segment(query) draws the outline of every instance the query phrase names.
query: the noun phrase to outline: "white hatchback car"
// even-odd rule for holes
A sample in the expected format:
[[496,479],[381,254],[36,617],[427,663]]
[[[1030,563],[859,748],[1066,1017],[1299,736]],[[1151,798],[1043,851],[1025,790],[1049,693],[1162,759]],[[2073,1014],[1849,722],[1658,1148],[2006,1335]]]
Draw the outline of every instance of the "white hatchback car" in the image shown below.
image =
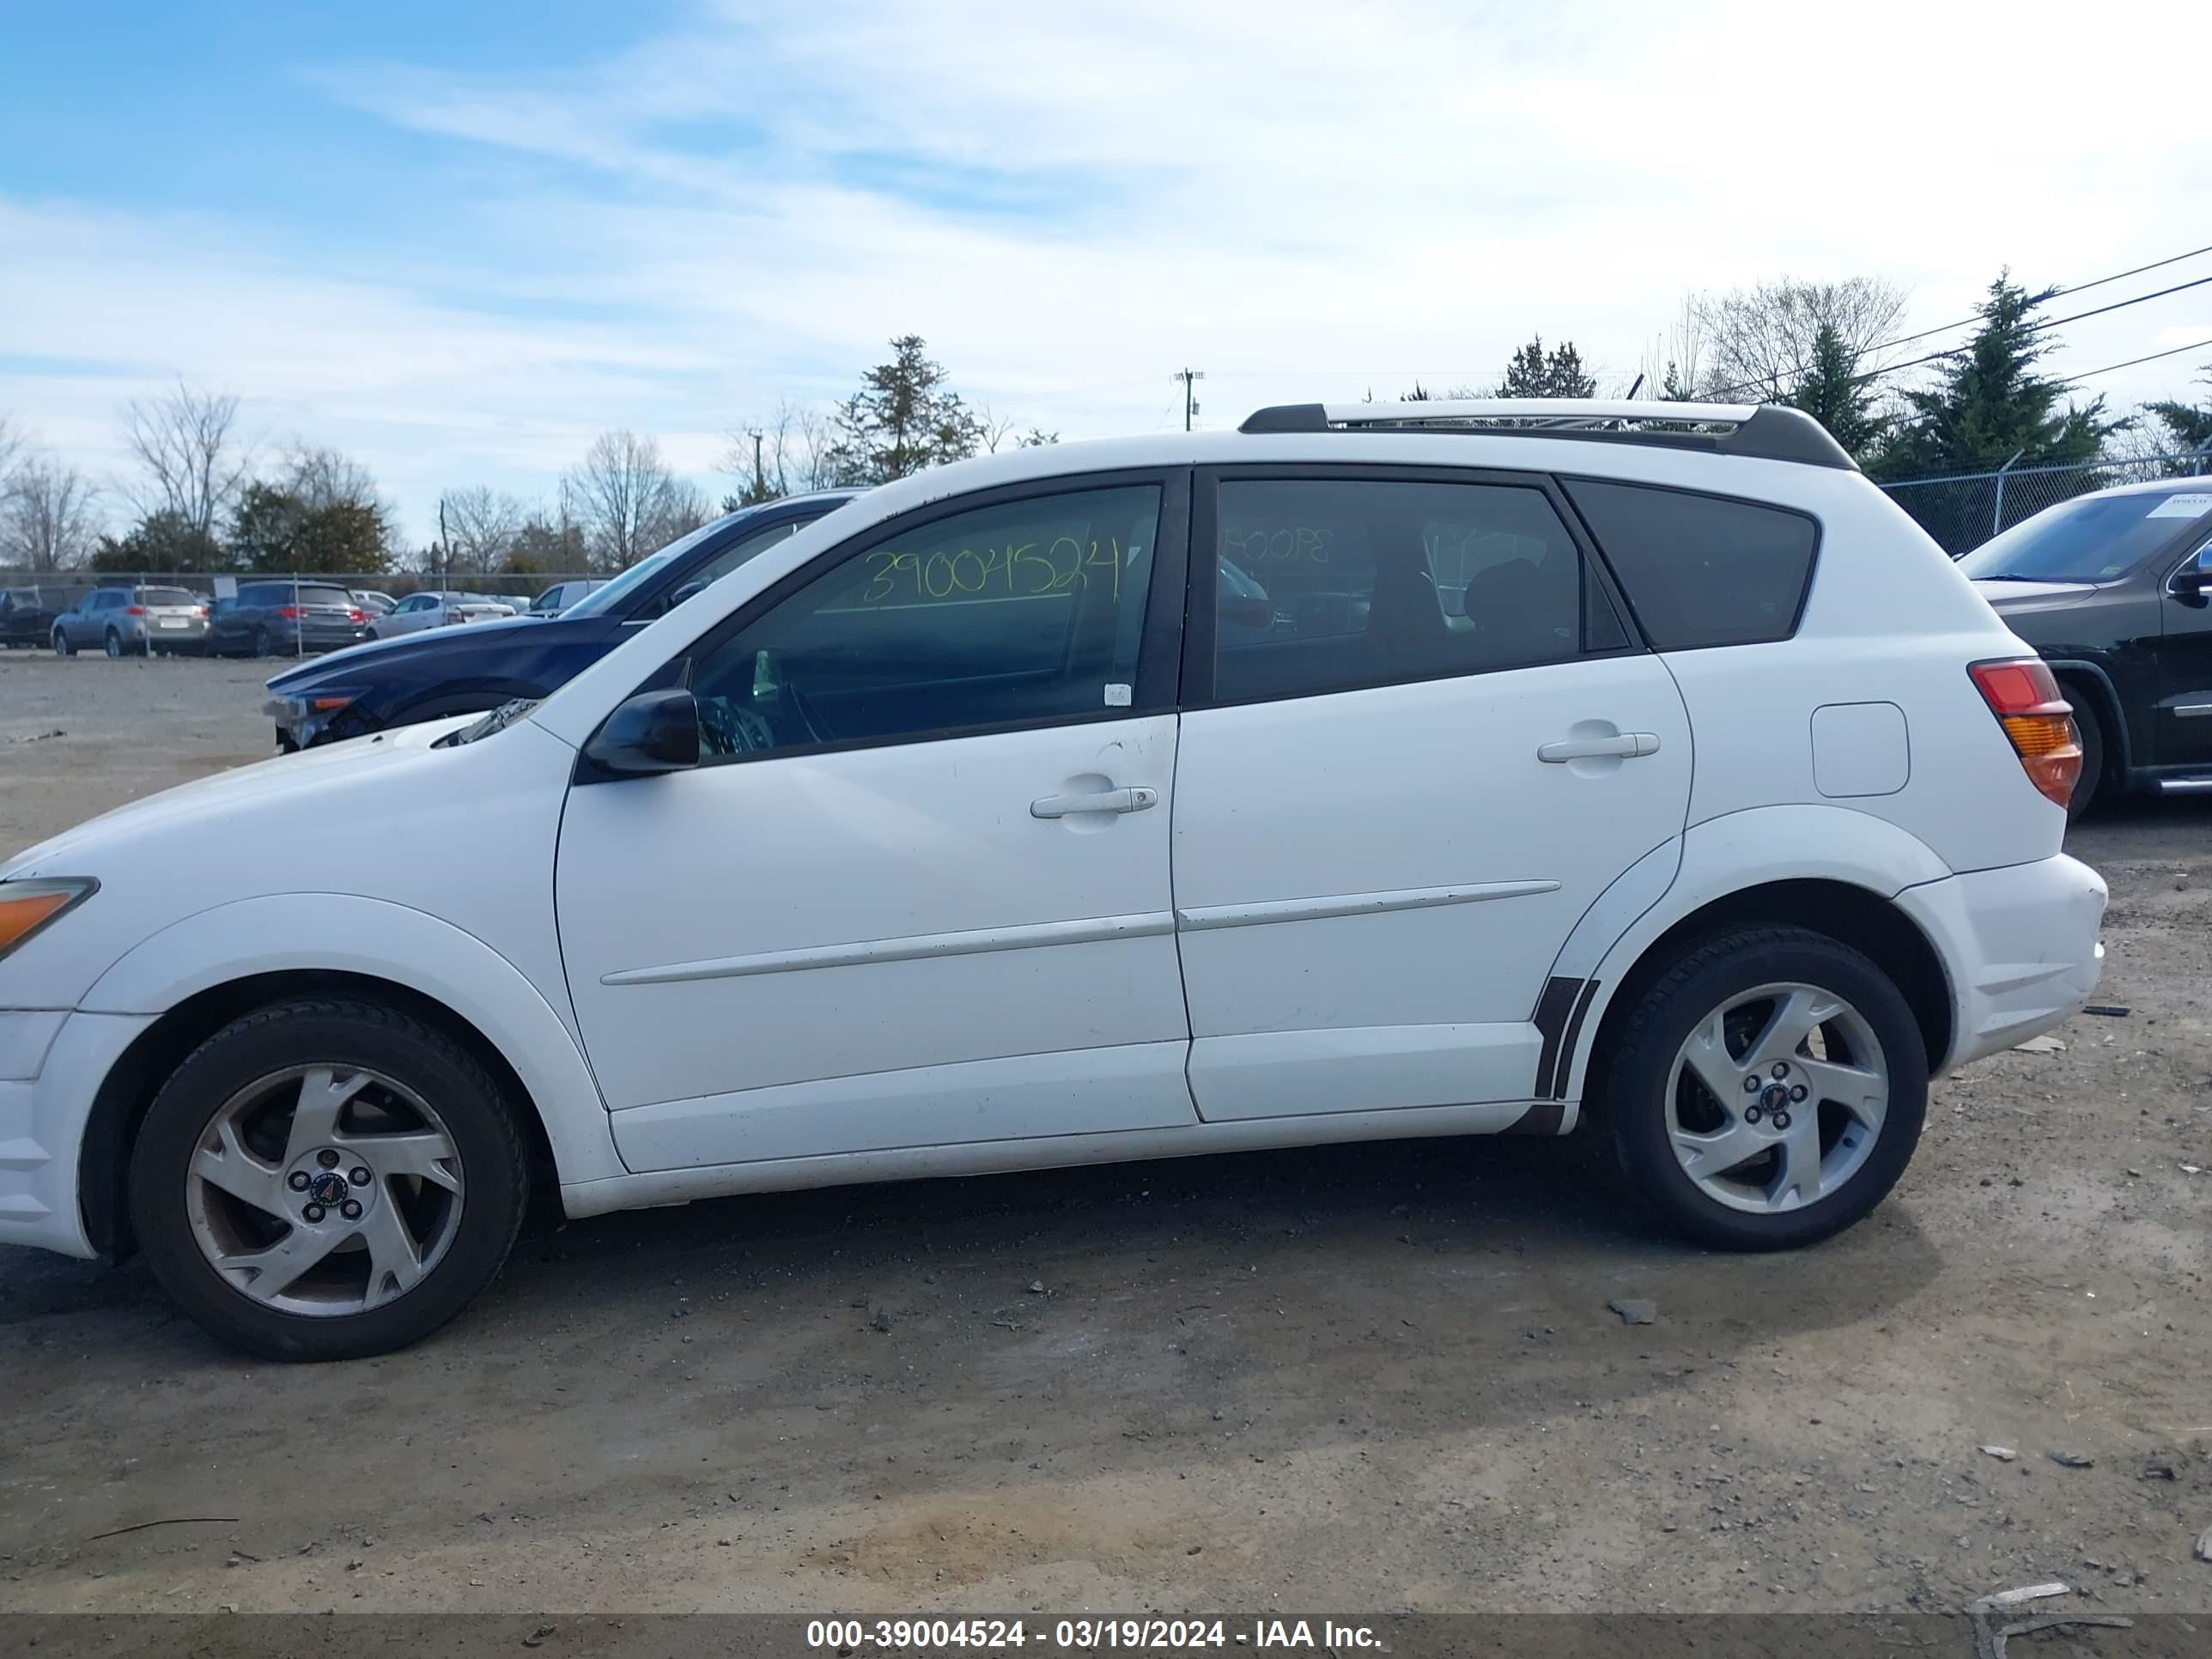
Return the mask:
[[554,1182],[570,1216],[747,1191],[1388,1137],[1565,1133],[1593,1116],[1652,1206],[1700,1240],[1732,1249],[1805,1244],[1863,1217],[1899,1179],[1921,1131],[1929,1078],[2057,1024],[2094,989],[2105,885],[2060,849],[2079,752],[2052,679],[1936,548],[1807,416],[1773,407],[1550,403],[1280,407],[1232,432],[1019,450],[889,484],[831,514],[635,635],[546,701],[279,757],[135,804],[15,857],[0,885],[0,1239],[87,1256],[137,1248],[191,1316],[244,1347],[287,1359],[373,1354],[422,1336],[483,1291],[510,1249],[532,1182]]

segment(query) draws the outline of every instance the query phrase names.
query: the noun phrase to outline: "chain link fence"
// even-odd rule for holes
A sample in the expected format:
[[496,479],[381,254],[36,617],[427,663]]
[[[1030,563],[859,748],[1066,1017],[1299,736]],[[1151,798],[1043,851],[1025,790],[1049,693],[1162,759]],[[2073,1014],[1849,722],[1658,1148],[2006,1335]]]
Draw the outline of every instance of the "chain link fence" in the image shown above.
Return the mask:
[[2000,532],[2051,506],[2085,494],[2123,483],[2212,475],[2212,447],[2203,450],[2060,466],[2010,467],[1992,471],[1899,481],[1881,486],[1955,559]]

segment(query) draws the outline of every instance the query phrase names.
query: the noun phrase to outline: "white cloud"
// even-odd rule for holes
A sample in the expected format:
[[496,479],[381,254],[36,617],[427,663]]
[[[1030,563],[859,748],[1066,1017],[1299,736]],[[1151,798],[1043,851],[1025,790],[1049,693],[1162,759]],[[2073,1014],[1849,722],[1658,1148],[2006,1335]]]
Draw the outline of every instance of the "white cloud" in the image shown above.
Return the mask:
[[[398,65],[322,66],[313,84],[405,129],[444,138],[491,187],[471,209],[496,255],[438,256],[436,227],[368,260],[307,259],[259,223],[0,201],[0,245],[33,252],[0,263],[0,352],[108,365],[101,374],[0,375],[0,405],[103,460],[114,400],[177,370],[246,392],[257,420],[358,449],[422,529],[441,485],[480,480],[538,489],[605,425],[651,429],[686,467],[711,465],[723,427],[791,391],[819,398],[845,387],[892,332],[921,331],[969,393],[1075,437],[1179,421],[1175,368],[1202,367],[1207,420],[1230,421],[1259,403],[1486,378],[1530,331],[1572,337],[1610,379],[1632,375],[1686,292],[1775,276],[1880,274],[1912,288],[1917,327],[1965,316],[2000,264],[2027,281],[2079,281],[2179,251],[2212,219],[2212,191],[2197,162],[2195,56],[2159,49],[2179,9],[2106,6],[2089,29],[2074,9],[1915,6],[1333,4],[888,7],[817,3],[711,10],[609,61],[528,79]],[[2183,296],[2071,327],[2056,372],[2074,373],[2197,337],[2166,325],[2203,307]],[[2178,391],[2195,370],[2182,356],[2095,383],[2118,401]]]

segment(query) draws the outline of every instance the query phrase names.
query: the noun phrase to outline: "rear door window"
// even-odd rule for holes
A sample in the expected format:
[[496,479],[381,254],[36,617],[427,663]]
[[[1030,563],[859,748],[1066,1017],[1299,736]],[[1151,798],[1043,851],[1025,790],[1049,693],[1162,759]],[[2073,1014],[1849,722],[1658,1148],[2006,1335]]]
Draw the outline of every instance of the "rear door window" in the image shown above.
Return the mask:
[[1222,702],[1326,693],[1365,686],[1559,662],[1626,645],[1626,636],[1603,590],[1584,567],[1581,550],[1542,488],[1528,485],[1377,478],[1228,478],[1218,488],[1215,697]]
[[1796,512],[1748,501],[1646,485],[1565,478],[1562,484],[1589,526],[1652,647],[1662,651],[1774,641],[1794,634],[1808,590],[1818,541],[1817,521]]
[[175,587],[147,587],[140,590],[140,603],[149,606],[176,606],[194,605],[202,603],[200,596],[191,591]]

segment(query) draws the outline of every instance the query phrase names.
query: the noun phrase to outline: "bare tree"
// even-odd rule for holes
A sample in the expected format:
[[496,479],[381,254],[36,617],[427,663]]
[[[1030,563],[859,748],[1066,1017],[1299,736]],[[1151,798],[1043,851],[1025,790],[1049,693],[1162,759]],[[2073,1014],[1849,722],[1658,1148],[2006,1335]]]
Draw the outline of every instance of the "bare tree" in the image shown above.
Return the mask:
[[703,493],[689,481],[674,480],[664,498],[659,519],[648,527],[647,546],[654,550],[699,528],[714,514],[712,507]]
[[501,568],[515,547],[516,541],[530,515],[526,504],[514,496],[478,486],[446,492],[441,498],[441,522],[444,531],[450,564],[454,570],[488,574]]
[[337,505],[368,507],[389,515],[373,475],[364,465],[331,448],[313,447],[295,439],[285,453],[282,487],[311,511]]
[[665,544],[668,526],[694,514],[704,514],[696,490],[679,485],[663,459],[656,440],[623,428],[602,434],[592,443],[583,462],[568,477],[576,517],[582,528],[586,549],[596,567],[606,569],[622,569]]
[[21,428],[4,416],[0,416],[0,501],[8,500],[15,485],[16,472],[23,459],[27,441]]
[[1641,362],[1642,397],[1686,402],[1701,398],[1715,386],[1707,364],[1705,333],[1698,296],[1692,295],[1684,297],[1678,318],[1667,331],[1647,348]]
[[1704,337],[1707,383],[1696,388],[1703,395],[1734,401],[1782,402],[1790,399],[1814,371],[1816,341],[1823,328],[1832,328],[1856,374],[1879,369],[1892,355],[1884,349],[1904,313],[1908,296],[1901,288],[1876,277],[1854,277],[1835,283],[1810,283],[1785,276],[1775,282],[1692,301]]
[[129,403],[123,412],[125,441],[143,476],[131,498],[143,514],[169,512],[201,537],[212,535],[216,520],[231,507],[249,477],[252,459],[249,451],[234,437],[240,401],[234,394],[213,394],[179,380],[173,390]]
[[95,490],[85,476],[71,465],[46,457],[34,457],[15,466],[5,497],[0,499],[0,555],[9,562],[41,572],[76,568],[88,558],[96,532]]
[[832,479],[828,458],[830,444],[830,419],[826,414],[785,398],[769,420],[734,429],[728,434],[729,447],[720,470],[744,480],[738,500],[745,506],[825,488]]

